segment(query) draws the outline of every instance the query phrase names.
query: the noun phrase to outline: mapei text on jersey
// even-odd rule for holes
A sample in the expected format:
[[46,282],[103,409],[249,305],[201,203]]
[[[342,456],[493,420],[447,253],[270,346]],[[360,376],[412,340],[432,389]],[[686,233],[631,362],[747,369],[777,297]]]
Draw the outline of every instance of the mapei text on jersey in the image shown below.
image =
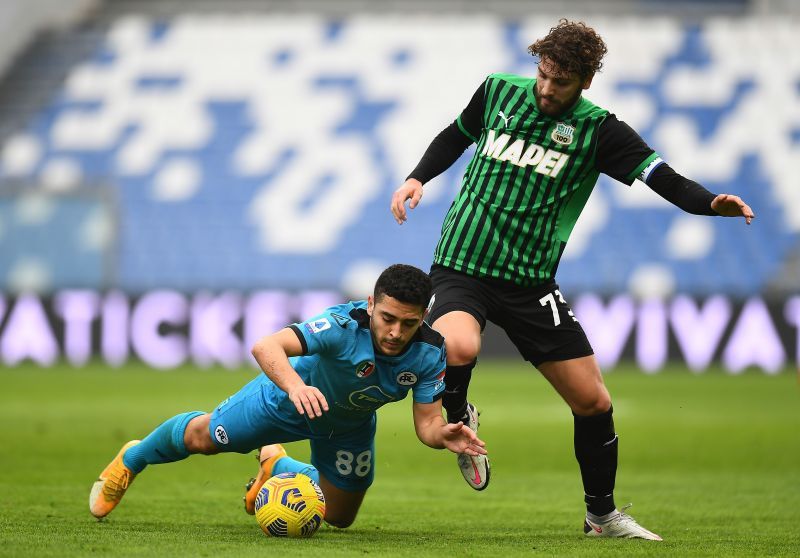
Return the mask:
[[521,167],[535,166],[535,172],[555,178],[567,162],[570,156],[551,149],[546,149],[535,143],[526,144],[522,139],[518,139],[509,145],[508,144],[511,139],[510,135],[503,133],[497,135],[495,130],[489,129],[484,147],[481,154],[495,159],[499,161],[507,161]]

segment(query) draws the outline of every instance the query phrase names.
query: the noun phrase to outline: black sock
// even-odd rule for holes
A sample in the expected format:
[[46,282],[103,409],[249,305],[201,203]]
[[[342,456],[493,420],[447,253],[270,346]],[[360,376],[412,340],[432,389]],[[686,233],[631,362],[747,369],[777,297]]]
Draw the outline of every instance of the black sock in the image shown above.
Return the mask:
[[462,420],[466,417],[467,401],[467,392],[473,369],[478,361],[477,360],[465,365],[454,366],[448,365],[446,369],[445,380],[445,391],[442,399],[443,405],[447,413],[448,421],[452,423],[456,423]]
[[579,464],[584,488],[587,511],[599,516],[607,514],[615,509],[613,494],[618,460],[618,440],[614,428],[612,407],[607,412],[592,416],[579,416],[574,414],[574,442],[575,454]]

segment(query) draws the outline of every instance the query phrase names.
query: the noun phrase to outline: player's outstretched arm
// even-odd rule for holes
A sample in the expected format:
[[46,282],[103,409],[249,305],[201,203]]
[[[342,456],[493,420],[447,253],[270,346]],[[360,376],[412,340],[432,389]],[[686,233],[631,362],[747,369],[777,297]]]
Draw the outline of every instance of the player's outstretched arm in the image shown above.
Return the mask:
[[409,209],[414,209],[419,203],[423,195],[423,184],[418,180],[413,178],[409,178],[394,192],[391,202],[391,211],[397,223],[402,225],[407,219],[407,215],[405,205],[406,201],[411,200],[409,204]]
[[311,419],[321,416],[323,412],[329,409],[325,396],[316,387],[307,385],[292,367],[287,358],[291,356],[299,356],[303,354],[302,346],[296,334],[290,329],[284,329],[274,334],[264,337],[256,342],[252,350],[252,354],[265,374],[281,389],[286,392],[300,415],[306,414]]
[[744,217],[748,226],[755,217],[751,208],[738,196],[727,194],[719,194],[711,201],[711,208],[717,213],[722,216],[729,217]]
[[666,200],[689,213],[699,215],[718,215],[728,217],[744,217],[747,225],[755,218],[753,211],[740,197],[729,194],[714,194],[698,183],[684,177],[671,168],[667,163],[661,162],[652,172],[645,182],[648,186]]
[[[485,105],[484,94],[484,86],[482,82],[471,99],[469,104],[460,116],[461,124],[455,121],[449,125],[434,138],[426,150],[421,159],[402,186],[396,190],[392,197],[391,206],[392,213],[398,224],[402,224],[407,220],[405,202],[410,199],[409,209],[414,209],[419,203],[423,194],[423,185],[442,173],[452,166],[472,143],[479,141],[475,138],[480,134]],[[464,130],[472,130],[472,135]]]
[[469,455],[487,454],[484,442],[478,438],[475,432],[461,422],[453,424],[447,423],[442,416],[441,400],[430,403],[422,403],[414,402],[413,409],[415,428],[418,437],[422,443],[436,449],[447,449],[455,453],[465,453]]

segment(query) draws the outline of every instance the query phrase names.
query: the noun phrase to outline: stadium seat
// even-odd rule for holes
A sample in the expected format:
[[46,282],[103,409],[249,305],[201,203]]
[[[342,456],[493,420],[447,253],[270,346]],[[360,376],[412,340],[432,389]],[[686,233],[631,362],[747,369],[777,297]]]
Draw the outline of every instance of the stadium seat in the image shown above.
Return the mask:
[[[508,49],[550,23],[537,17],[516,26],[476,17],[441,21],[413,15],[418,31],[412,42],[395,20],[362,15],[331,23],[319,17],[186,15],[166,21],[127,16],[114,20],[104,33],[78,27],[59,40],[94,47],[90,55],[64,69],[41,58],[37,72],[67,72],[61,88],[0,146],[0,179],[21,181],[38,192],[48,181],[63,190],[50,194],[56,209],[37,225],[44,233],[37,235],[13,218],[14,197],[0,202],[0,284],[7,284],[18,266],[41,269],[53,286],[104,286],[109,279],[133,291],[173,286],[188,290],[215,287],[307,289],[343,285],[350,270],[371,263],[401,261],[427,267],[443,216],[457,188],[466,158],[426,188],[426,198],[403,229],[396,226],[387,209],[389,196],[418,159],[430,139],[455,117],[489,71],[533,72],[531,60]],[[698,226],[653,194],[602,179],[594,195],[602,207],[582,224],[584,237],[561,263],[558,280],[565,292],[584,290],[609,293],[627,289],[637,271],[655,265],[671,270],[678,290],[702,295],[723,289],[744,294],[761,290],[797,247],[800,218],[788,203],[797,197],[795,174],[800,124],[796,114],[785,119],[769,118],[773,101],[798,106],[800,69],[795,57],[768,57],[764,67],[732,59],[730,51],[756,58],[765,35],[791,48],[800,30],[796,22],[717,19],[685,26],[669,19],[643,23],[627,18],[601,22],[610,45],[628,44],[625,57],[613,54],[586,96],[617,110],[677,169],[715,191],[741,194],[759,215],[753,228],[717,218]],[[98,206],[120,218],[106,235],[115,242],[75,240],[70,230],[90,227]],[[465,58],[458,40],[465,31],[481,40],[479,53]],[[83,197],[73,183],[104,185],[102,201]]]

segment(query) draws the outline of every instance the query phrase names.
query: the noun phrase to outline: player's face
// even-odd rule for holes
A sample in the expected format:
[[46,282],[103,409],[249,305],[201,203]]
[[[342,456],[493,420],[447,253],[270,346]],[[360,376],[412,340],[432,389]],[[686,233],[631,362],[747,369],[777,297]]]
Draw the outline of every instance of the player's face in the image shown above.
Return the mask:
[[376,300],[371,295],[368,299],[368,313],[371,317],[370,326],[374,343],[381,353],[392,356],[400,354],[422,324],[425,309],[417,305],[401,302],[390,296],[384,295]]
[[537,79],[534,93],[539,111],[553,118],[565,112],[577,102],[583,90],[590,86],[592,78],[582,79],[575,73],[566,73],[548,58],[544,57],[540,61],[538,68]]

